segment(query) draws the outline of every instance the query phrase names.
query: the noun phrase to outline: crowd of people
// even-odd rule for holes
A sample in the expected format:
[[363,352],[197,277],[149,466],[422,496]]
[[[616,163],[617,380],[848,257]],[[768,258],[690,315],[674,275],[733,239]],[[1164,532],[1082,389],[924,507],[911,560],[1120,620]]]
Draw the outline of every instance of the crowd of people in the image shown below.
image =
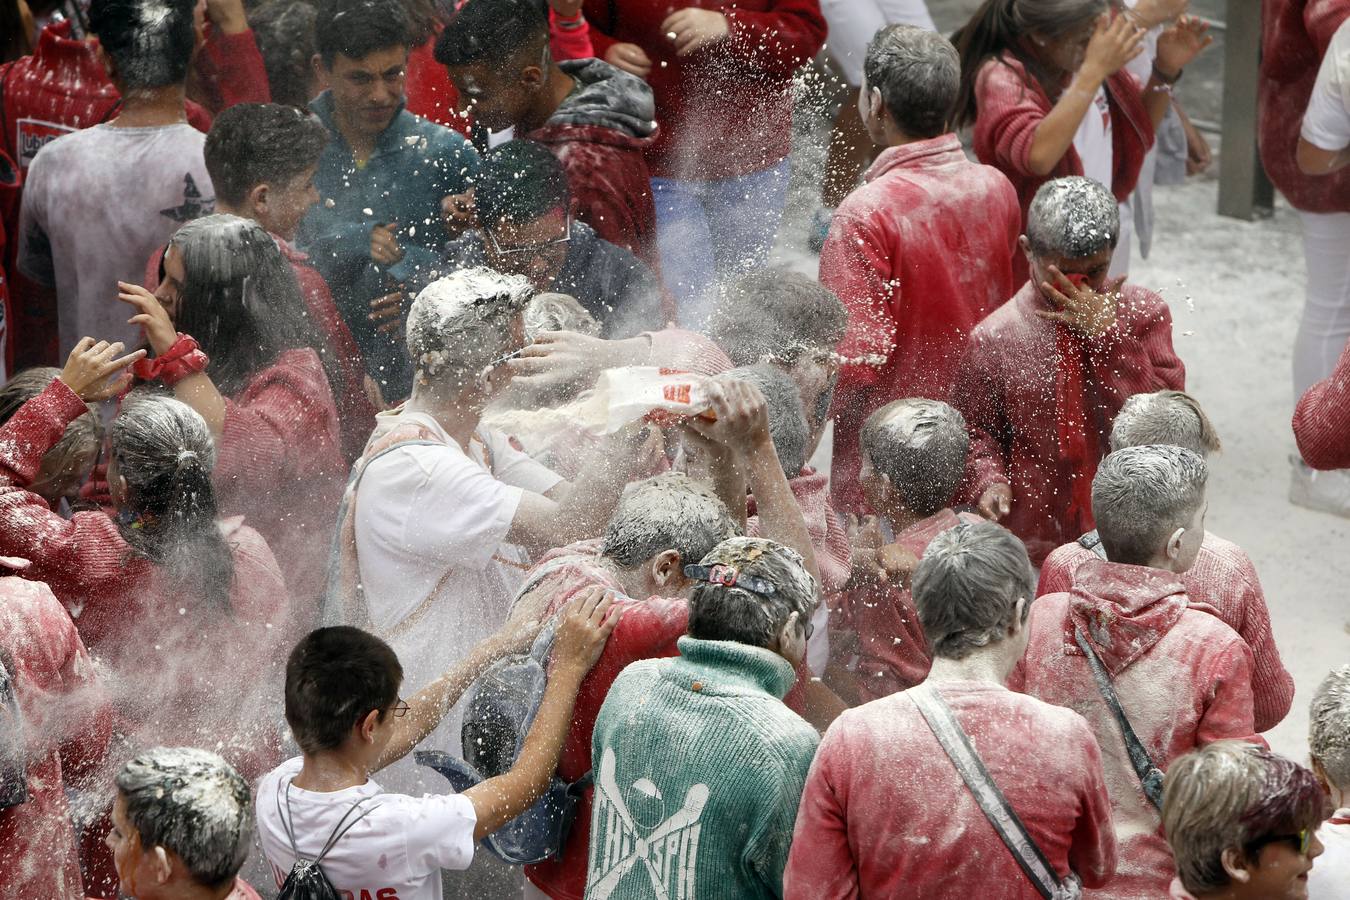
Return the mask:
[[[1152,189],[1207,167],[1211,153],[1171,90],[1212,38],[1184,0],[987,0],[949,40],[920,0],[710,0],[690,6],[631,0],[0,0],[0,567],[0,883],[0,900],[342,898],[1036,898],[1350,899],[1350,663],[1330,671],[1312,696],[1307,766],[1272,752],[1263,734],[1287,717],[1296,699],[1252,558],[1206,528],[1209,459],[1222,446],[1174,348],[1168,303],[1128,271],[1153,240]],[[1266,0],[1261,151],[1271,177],[1302,215],[1309,293],[1295,354],[1293,502],[1350,516],[1350,1]],[[771,266],[790,177],[795,78],[806,65],[831,65],[846,85],[809,240],[820,254],[817,278]]]

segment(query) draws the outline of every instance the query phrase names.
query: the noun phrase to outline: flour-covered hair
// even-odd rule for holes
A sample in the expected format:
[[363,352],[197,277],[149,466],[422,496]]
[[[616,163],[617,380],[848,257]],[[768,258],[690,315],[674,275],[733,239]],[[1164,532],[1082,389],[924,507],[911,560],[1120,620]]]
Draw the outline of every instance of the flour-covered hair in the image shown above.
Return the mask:
[[532,341],[539,333],[551,331],[567,331],[593,336],[599,336],[602,324],[573,296],[562,293],[547,292],[536,295],[528,304],[524,313],[525,336]]
[[771,438],[781,466],[789,479],[798,477],[807,461],[806,448],[809,432],[806,416],[796,384],[786,372],[770,363],[761,363],[731,370],[726,376],[755,385],[765,397]]
[[1120,228],[1120,216],[1118,203],[1110,191],[1094,180],[1081,176],[1071,176],[1048,181],[1036,192],[1027,214],[1026,235],[1033,254],[1039,258],[1060,257],[1067,259],[1085,259],[1117,245]]
[[868,46],[864,63],[864,73],[867,86],[878,90],[885,105],[895,123],[904,134],[913,138],[934,138],[947,131],[949,118],[960,87],[960,63],[956,50],[944,36],[928,30],[910,25],[890,25],[878,31]]
[[703,566],[721,565],[735,568],[738,574],[761,579],[774,587],[773,592],[766,595],[738,586],[701,582],[694,589],[690,602],[689,635],[698,639],[732,641],[765,648],[771,647],[792,613],[796,612],[802,625],[809,621],[815,608],[818,589],[817,581],[804,567],[802,557],[795,550],[764,538],[734,537],[722,542],[700,560]]
[[868,456],[874,469],[888,478],[909,510],[921,516],[931,516],[949,504],[964,475],[969,444],[967,424],[959,411],[944,402],[922,398],[907,398],[894,401],[874,412],[865,422],[860,433],[861,448]]
[[126,763],[115,777],[115,784],[125,803],[127,817],[147,852],[156,846],[172,852],[181,859],[195,882],[202,887],[216,888],[234,881],[250,849],[252,813],[248,785],[238,772],[217,754],[202,749],[159,747],[143,752]]
[[1176,529],[1187,527],[1196,511],[1204,501],[1208,467],[1203,458],[1191,450],[1171,445],[1156,444],[1123,448],[1108,455],[1101,463],[1092,485],[1092,508],[1099,535],[1108,557],[1113,562],[1144,565],[1163,548],[1168,538]]
[[1174,760],[1166,772],[1162,813],[1163,826],[1183,886],[1196,897],[1219,891],[1231,883],[1221,858],[1225,850],[1238,849],[1249,862],[1266,839],[1293,835],[1305,828],[1316,828],[1329,812],[1326,797],[1312,772],[1286,758],[1246,741],[1217,741]]
[[1113,423],[1110,439],[1111,450],[1151,444],[1168,444],[1189,449],[1203,457],[1221,450],[1221,443],[1217,432],[1197,400],[1188,393],[1172,390],[1163,390],[1150,393],[1136,394],[1128,398]]
[[697,563],[723,541],[740,533],[740,529],[721,499],[705,486],[681,473],[667,472],[627,485],[606,528],[601,553],[624,569],[631,569],[672,548],[679,553],[682,566]]
[[1014,620],[1018,600],[1026,600],[1021,616],[1024,622],[1035,593],[1035,575],[1024,544],[1008,530],[992,522],[962,523],[932,539],[912,578],[912,592],[922,627],[935,657],[961,660],[979,648],[998,643]]
[[441,278],[423,289],[412,305],[407,322],[407,345],[412,362],[420,378],[430,384],[441,383],[460,389],[496,360],[518,349],[513,326],[535,293],[528,281],[521,276],[501,274],[487,267],[470,267]]
[[1318,687],[1310,706],[1310,750],[1312,758],[1320,763],[1332,785],[1343,791],[1350,791],[1350,665],[1344,665],[1331,671]]
[[791,366],[801,357],[832,352],[845,333],[848,315],[843,303],[835,293],[808,276],[783,270],[761,270],[746,274],[721,287],[708,324],[708,334],[724,351],[736,366],[748,366],[770,359]]

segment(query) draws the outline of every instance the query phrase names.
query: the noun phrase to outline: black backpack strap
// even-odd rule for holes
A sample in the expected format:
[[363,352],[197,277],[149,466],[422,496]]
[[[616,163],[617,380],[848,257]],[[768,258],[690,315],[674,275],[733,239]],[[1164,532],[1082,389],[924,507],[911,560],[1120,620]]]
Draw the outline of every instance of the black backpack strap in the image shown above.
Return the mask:
[[1164,773],[1154,763],[1145,747],[1136,734],[1120,702],[1109,674],[1080,628],[1075,627],[1075,641],[1087,659],[1100,693],[1115,718],[1122,733],[1127,752],[1145,795],[1156,808],[1161,809]]
[[1103,560],[1107,559],[1105,550],[1100,538],[1098,531],[1094,530],[1084,534],[1077,539],[1077,543],[1082,547],[1093,552],[1098,557]]
[[1000,837],[1027,878],[1043,897],[1049,900],[1069,900],[1081,896],[1081,888],[1076,877],[1061,880],[992,777],[951,710],[930,684],[924,683],[907,691],[983,812]]
[[[362,804],[369,798],[361,798],[351,805],[334,827],[323,847],[311,862],[315,865],[321,862],[341,838],[363,818],[376,809],[378,805],[362,808]],[[287,781],[284,786],[285,800],[285,813],[283,817],[281,806],[282,786],[278,784],[278,814],[296,860],[301,860],[294,834],[293,819],[290,809],[290,792],[292,781]],[[353,816],[359,809],[359,814]]]

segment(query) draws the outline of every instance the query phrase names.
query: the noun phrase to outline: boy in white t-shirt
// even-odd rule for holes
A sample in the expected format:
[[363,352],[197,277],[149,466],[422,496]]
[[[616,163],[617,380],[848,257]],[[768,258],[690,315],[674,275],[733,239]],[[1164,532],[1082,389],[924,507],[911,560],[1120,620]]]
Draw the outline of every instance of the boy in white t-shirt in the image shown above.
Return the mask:
[[1296,156],[1299,167],[1306,175],[1327,175],[1350,164],[1350,20],[1338,28],[1329,45],[1320,67],[1303,121]]
[[1309,874],[1308,889],[1310,900],[1350,900],[1350,665],[1343,665],[1329,674],[1316,691],[1310,708],[1310,752],[1312,769],[1325,788],[1337,812],[1318,829],[1317,836],[1325,848],[1323,855]]
[[436,727],[472,681],[496,659],[529,645],[539,627],[512,623],[482,643],[444,675],[405,702],[398,697],[403,671],[391,647],[372,634],[347,626],[316,629],[298,643],[288,660],[285,695],[286,719],[303,755],[284,763],[260,780],[255,798],[260,842],[280,887],[299,856],[313,861],[333,835],[342,834],[319,864],[329,881],[344,896],[414,900],[441,900],[440,869],[467,869],[477,843],[522,812],[549,786],[570,723],[577,688],[598,657],[619,616],[609,614],[614,596],[597,587],[587,591],[559,614],[548,686],[514,768],[459,794],[412,796],[386,793],[368,776],[407,754]]

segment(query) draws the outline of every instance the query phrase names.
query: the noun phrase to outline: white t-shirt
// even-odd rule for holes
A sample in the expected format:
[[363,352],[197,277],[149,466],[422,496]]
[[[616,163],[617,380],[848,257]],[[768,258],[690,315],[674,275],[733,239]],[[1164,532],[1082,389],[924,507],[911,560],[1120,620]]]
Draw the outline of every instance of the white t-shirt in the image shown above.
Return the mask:
[[1337,30],[1322,61],[1302,124],[1301,135],[1306,141],[1323,150],[1338,151],[1350,145],[1350,20],[1346,20]]
[[1318,829],[1317,836],[1325,848],[1323,854],[1315,860],[1308,879],[1309,900],[1350,900],[1350,809],[1341,809],[1332,818]]
[[1082,164],[1085,176],[1097,181],[1109,189],[1112,185],[1114,164],[1111,115],[1104,86],[1095,95],[1092,106],[1084,116],[1076,132],[1073,144]]
[[39,151],[26,175],[18,239],[18,267],[35,281],[56,288],[60,350],[63,358],[81,337],[125,341],[129,347],[140,340],[140,327],[126,324],[133,310],[117,300],[117,281],[142,284],[147,262],[184,222],[214,212],[214,191],[203,160],[204,134],[187,124],[134,128],[102,124],[57,138]]
[[[505,434],[481,427],[467,454],[429,415],[395,410],[377,416],[376,436],[410,420],[429,428],[445,444],[404,446],[389,452],[366,467],[357,493],[355,532],[361,580],[373,627],[395,650],[404,669],[403,697],[411,696],[436,678],[505,622],[511,602],[529,564],[528,555],[506,539],[524,490],[542,494],[561,482],[560,477],[512,446]],[[392,787],[412,793],[441,790],[446,784],[441,776],[412,762],[411,756],[390,767],[382,777]],[[461,709],[458,705],[422,746],[460,755]]]
[[402,900],[442,900],[441,869],[466,870],[474,858],[476,814],[472,803],[459,793],[418,797],[385,793],[375,781],[341,791],[326,793],[308,791],[289,785],[303,765],[300,757],[288,760],[258,781],[255,802],[259,841],[279,888],[296,861],[286,829],[289,824],[298,850],[305,858],[315,858],[353,805],[364,798],[361,810],[370,809],[333,847],[319,864],[327,878],[344,897],[395,898]]

